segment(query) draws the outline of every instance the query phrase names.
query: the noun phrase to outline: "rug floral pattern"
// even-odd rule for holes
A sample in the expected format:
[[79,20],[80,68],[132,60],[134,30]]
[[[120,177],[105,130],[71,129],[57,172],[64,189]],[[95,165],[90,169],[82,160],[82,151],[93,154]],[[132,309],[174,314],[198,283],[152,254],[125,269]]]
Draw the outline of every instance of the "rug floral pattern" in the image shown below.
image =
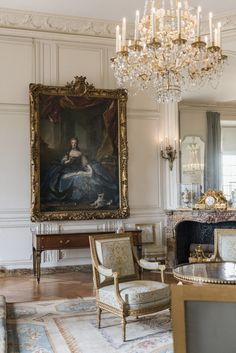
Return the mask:
[[137,320],[133,318],[128,318],[127,333],[127,342],[122,342],[120,319],[108,313],[102,313],[102,328],[98,331],[96,323],[95,301],[92,297],[83,299],[69,300],[45,301],[28,303],[8,304],[7,311],[8,345],[8,353],[118,353],[173,353],[170,315],[168,310]]

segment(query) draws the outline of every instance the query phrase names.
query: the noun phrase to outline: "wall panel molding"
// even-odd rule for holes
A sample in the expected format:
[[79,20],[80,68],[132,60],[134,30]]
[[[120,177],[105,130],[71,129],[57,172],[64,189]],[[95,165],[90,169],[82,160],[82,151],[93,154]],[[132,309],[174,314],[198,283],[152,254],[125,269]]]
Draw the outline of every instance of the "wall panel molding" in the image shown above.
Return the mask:
[[30,222],[30,213],[29,209],[23,209],[18,208],[20,209],[0,209],[0,228],[24,228],[29,226]]
[[[92,70],[93,75],[96,68],[99,69],[95,72],[98,76],[98,82],[91,82],[96,86],[94,87],[100,88],[104,87],[104,72],[106,52],[106,48],[99,45],[93,43],[73,42],[57,41],[55,44],[55,65],[56,73],[55,71],[56,80],[57,84],[62,85],[60,77],[60,73],[64,73],[61,67],[61,57],[63,52],[66,53],[66,51],[72,51],[80,57],[81,53],[84,54],[89,54],[91,60],[91,55],[94,55],[94,64],[91,70],[91,66],[87,73],[83,70],[89,69],[89,67],[83,68],[88,64],[87,60],[82,62],[80,58],[80,61],[76,60],[76,55],[71,56],[70,66],[74,67],[75,65],[76,69],[70,79],[72,80],[75,75],[83,75],[87,76],[87,79],[90,83],[91,79],[88,76]],[[99,57],[99,61],[98,63],[97,57]],[[82,64],[83,69],[80,68]],[[66,67],[62,65],[62,67]],[[66,84],[66,82],[63,83]]]
[[156,120],[160,119],[160,111],[159,113],[158,109],[156,110],[151,110],[153,109],[147,110],[133,109],[128,107],[127,112],[128,119],[145,119]]
[[[17,228],[28,227],[31,225],[33,225],[37,223],[32,223],[30,219],[31,217],[29,209],[0,209],[0,228]],[[157,206],[144,205],[140,206],[135,206],[130,208],[130,217],[126,219],[123,219],[124,223],[128,223],[132,222],[132,218],[152,218],[154,217],[158,219],[165,219],[165,214],[163,210]],[[96,231],[98,226],[102,224],[106,223],[110,221],[108,218],[103,220],[97,220],[74,222],[67,222],[59,223],[66,229],[71,229],[71,230],[80,228],[82,230],[92,230]]]
[[150,205],[140,207],[138,206],[135,207],[135,206],[131,208],[130,217],[139,217],[137,218],[141,217],[150,218],[154,217],[157,219],[163,219],[165,218],[165,214],[163,210],[159,207],[154,207],[156,206],[150,207]]
[[29,114],[29,104],[10,104],[0,103],[0,114],[3,113],[16,113],[14,112],[20,113]]

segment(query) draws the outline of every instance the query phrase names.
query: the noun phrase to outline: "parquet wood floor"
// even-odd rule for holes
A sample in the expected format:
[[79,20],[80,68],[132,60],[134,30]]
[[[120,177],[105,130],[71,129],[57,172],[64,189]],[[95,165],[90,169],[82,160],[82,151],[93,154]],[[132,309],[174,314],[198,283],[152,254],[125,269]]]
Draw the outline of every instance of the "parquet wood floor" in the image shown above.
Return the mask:
[[[94,296],[94,293],[92,279],[92,273],[82,272],[67,272],[63,273],[43,274],[41,277],[40,284],[37,284],[37,282],[33,275],[1,277],[0,280],[0,295],[4,295],[8,303],[17,302],[24,302],[42,300],[66,299],[73,298]],[[143,278],[155,280],[160,280],[159,274],[155,273],[145,272]],[[166,283],[171,283],[176,282],[171,275],[166,275]]]

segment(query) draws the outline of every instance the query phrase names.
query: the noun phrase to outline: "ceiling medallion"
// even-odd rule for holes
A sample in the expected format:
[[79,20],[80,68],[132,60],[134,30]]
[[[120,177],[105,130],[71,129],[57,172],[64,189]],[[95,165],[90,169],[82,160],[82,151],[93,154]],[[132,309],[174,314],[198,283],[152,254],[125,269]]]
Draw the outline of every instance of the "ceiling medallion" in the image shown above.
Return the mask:
[[116,56],[111,59],[111,65],[118,83],[123,88],[131,88],[134,93],[144,89],[151,88],[158,103],[163,102],[180,102],[182,91],[195,87],[203,86],[206,82],[210,82],[214,88],[216,87],[224,66],[227,56],[223,54],[221,47],[221,24],[213,25],[213,15],[209,12],[209,36],[201,36],[201,17],[202,11],[200,5],[197,9],[196,14],[192,13],[187,0],[183,2],[171,0],[146,0],[143,17],[141,18],[138,10],[136,11],[134,37],[131,39],[127,40],[126,35],[126,19],[123,17],[122,27],[116,26]]

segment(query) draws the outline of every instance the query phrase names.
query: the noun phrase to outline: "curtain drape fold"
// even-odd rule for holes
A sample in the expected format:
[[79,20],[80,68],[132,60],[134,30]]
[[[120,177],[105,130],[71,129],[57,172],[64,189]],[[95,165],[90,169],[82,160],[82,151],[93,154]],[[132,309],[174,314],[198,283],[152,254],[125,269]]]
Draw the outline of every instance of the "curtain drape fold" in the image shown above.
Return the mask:
[[207,136],[205,154],[204,182],[205,190],[212,189],[219,190],[221,185],[221,134],[220,117],[220,113],[216,112],[209,111],[205,114],[207,114]]

